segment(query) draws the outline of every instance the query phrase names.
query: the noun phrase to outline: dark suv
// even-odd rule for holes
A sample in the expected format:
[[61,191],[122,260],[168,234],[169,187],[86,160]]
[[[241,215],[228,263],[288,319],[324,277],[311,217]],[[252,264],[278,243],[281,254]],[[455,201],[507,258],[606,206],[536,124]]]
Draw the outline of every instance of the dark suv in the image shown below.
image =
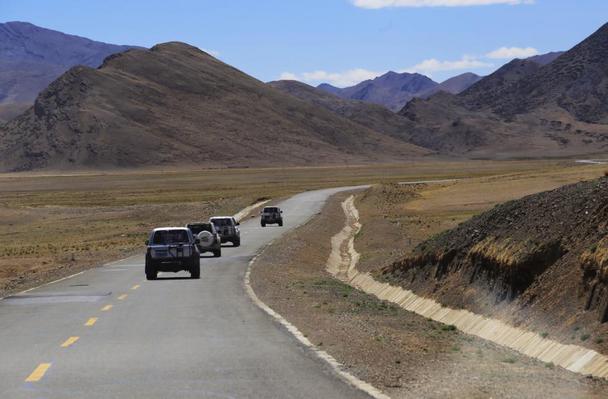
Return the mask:
[[278,224],[279,226],[283,226],[283,219],[282,215],[283,211],[277,207],[264,207],[261,213],[261,226],[264,227],[268,224]]
[[176,273],[183,270],[190,272],[191,278],[196,279],[200,279],[200,253],[197,246],[199,240],[194,238],[190,230],[183,227],[166,227],[154,229],[150,234],[149,238],[146,242],[147,248],[145,264],[145,273],[148,280],[155,280],[159,271]]
[[213,223],[216,229],[220,236],[221,243],[231,242],[234,247],[239,247],[241,242],[239,225],[241,224],[236,221],[234,217],[228,216],[218,216],[210,218],[210,222]]

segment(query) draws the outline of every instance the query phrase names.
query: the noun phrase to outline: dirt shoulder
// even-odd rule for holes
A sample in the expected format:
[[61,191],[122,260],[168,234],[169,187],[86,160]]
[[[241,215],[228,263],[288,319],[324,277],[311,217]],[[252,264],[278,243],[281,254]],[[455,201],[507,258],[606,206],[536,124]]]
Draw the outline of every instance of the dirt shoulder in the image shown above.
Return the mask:
[[330,250],[330,238],[342,228],[345,220],[340,204],[344,194],[331,199],[319,215],[307,224],[286,235],[267,249],[258,259],[253,268],[251,279],[253,288],[258,297],[296,326],[316,345],[328,352],[344,365],[349,371],[395,398],[563,398],[603,398],[608,394],[607,382],[582,377],[528,358],[488,342],[472,337],[389,304],[356,290],[332,278],[324,269]]

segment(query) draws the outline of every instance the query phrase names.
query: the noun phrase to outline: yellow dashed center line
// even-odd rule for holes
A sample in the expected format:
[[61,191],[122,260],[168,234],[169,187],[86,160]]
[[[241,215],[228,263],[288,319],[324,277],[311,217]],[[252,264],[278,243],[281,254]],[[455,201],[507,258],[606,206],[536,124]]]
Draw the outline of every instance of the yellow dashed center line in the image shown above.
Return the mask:
[[102,308],[101,307],[101,311],[108,311],[114,306],[110,304],[109,304],[107,305]]
[[69,337],[66,341],[61,344],[61,347],[66,348],[72,345],[77,341],[78,341],[79,337],[75,336],[71,336],[73,337]]
[[36,382],[43,378],[45,374],[50,367],[52,363],[42,363],[26,378],[25,382]]
[[139,288],[140,286],[141,285],[137,284],[132,287],[130,288],[133,290],[135,290]]
[[122,300],[126,299],[128,295],[126,294],[121,294],[123,295],[118,296],[117,300],[118,298],[118,300]]
[[85,326],[92,326],[97,322],[98,318],[94,317],[90,318],[89,318],[85,324]]

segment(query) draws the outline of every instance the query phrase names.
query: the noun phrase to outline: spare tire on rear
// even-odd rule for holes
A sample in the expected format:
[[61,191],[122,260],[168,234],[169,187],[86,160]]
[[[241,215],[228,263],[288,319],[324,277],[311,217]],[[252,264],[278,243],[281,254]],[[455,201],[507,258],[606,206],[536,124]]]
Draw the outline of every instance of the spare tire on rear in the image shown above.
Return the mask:
[[214,237],[212,233],[208,231],[201,231],[197,236],[200,242],[198,247],[204,248],[208,248],[212,246],[214,242]]

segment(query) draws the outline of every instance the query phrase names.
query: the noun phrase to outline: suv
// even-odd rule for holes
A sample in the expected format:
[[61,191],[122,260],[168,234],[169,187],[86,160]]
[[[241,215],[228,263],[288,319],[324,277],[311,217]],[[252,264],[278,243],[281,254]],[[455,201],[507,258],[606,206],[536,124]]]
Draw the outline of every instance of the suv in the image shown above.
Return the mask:
[[220,236],[221,243],[230,242],[236,247],[240,246],[240,232],[239,227],[240,223],[236,221],[234,217],[228,216],[219,216],[217,217],[213,217],[209,220],[215,227]]
[[192,233],[196,237],[199,239],[198,248],[200,253],[212,252],[215,257],[221,257],[221,240],[220,236],[217,232],[213,223],[207,222],[209,223],[193,223],[186,226]]
[[194,238],[190,230],[183,227],[165,227],[154,229],[150,234],[149,238],[146,242],[147,248],[145,264],[145,271],[147,280],[156,280],[158,271],[170,272],[189,271],[192,279],[200,279],[200,253],[197,246],[199,240]]
[[278,224],[279,226],[283,226],[283,219],[282,215],[283,211],[277,207],[264,207],[261,213],[261,226],[264,227],[268,224]]

